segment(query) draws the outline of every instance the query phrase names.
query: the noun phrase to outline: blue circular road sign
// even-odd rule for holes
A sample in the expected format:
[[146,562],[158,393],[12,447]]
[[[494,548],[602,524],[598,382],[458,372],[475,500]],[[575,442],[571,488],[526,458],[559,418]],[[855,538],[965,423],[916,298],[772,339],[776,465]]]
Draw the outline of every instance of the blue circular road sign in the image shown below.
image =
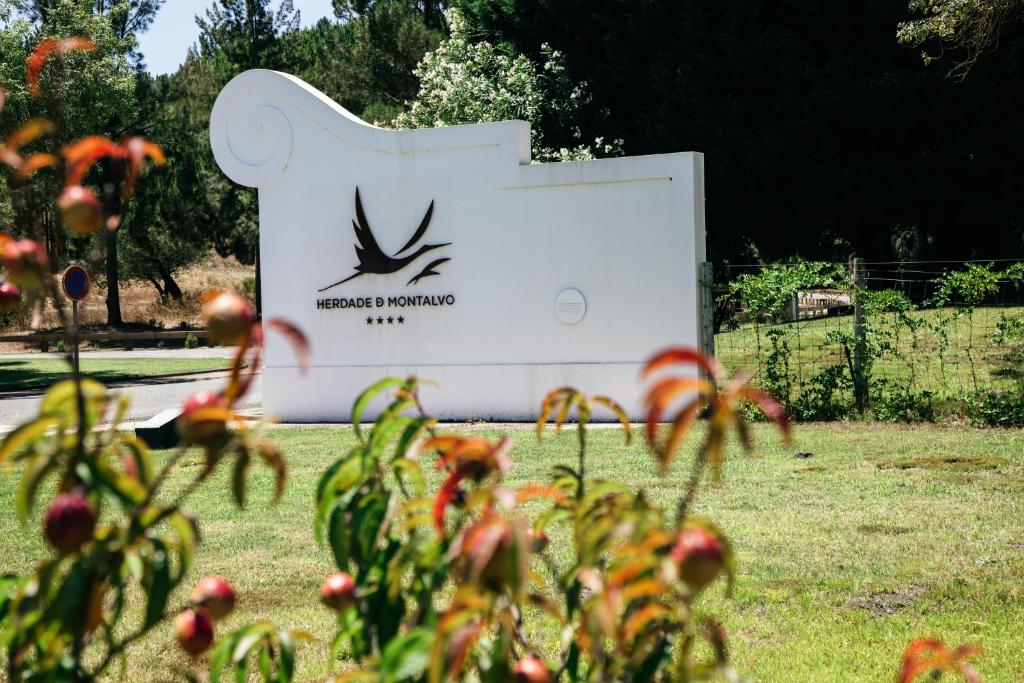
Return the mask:
[[63,290],[67,297],[74,301],[80,301],[87,297],[90,291],[91,285],[90,279],[86,270],[80,266],[76,265],[71,265],[63,273],[61,281]]

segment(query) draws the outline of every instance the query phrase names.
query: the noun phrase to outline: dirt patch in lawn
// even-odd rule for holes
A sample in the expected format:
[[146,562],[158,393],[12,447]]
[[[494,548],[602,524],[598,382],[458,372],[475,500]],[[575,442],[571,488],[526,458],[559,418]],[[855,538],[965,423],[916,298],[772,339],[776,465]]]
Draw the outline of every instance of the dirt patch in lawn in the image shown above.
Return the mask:
[[913,586],[905,590],[888,592],[875,593],[864,596],[855,597],[848,603],[848,607],[855,609],[862,609],[870,611],[876,617],[889,616],[900,612],[910,606],[926,592],[926,588],[919,586]]
[[856,528],[858,532],[866,534],[873,534],[894,536],[901,535],[911,532],[911,528],[902,526],[882,524],[863,524]]
[[997,470],[1006,462],[1005,458],[994,456],[937,455],[935,456],[915,456],[893,460],[882,461],[876,464],[879,469],[895,469],[899,470],[918,469],[924,469],[949,472],[965,472]]

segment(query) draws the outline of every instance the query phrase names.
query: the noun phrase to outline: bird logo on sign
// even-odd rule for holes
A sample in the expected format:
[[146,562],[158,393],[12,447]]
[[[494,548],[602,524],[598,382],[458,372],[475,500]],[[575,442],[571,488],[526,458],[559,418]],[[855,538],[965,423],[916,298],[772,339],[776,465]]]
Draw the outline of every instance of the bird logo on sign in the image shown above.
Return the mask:
[[[322,292],[366,274],[375,274],[384,275],[398,272],[410,265],[427,252],[450,245],[452,243],[424,244],[411,253],[401,256],[417,244],[423,237],[430,223],[434,207],[432,199],[420,224],[405,245],[391,256],[382,250],[373,234],[363,208],[359,191],[357,186],[355,196],[356,219],[352,221],[357,242],[355,250],[358,261],[353,274],[317,291]],[[445,257],[431,261],[406,283],[407,286],[417,284],[421,279],[441,274],[435,268],[452,259]]]

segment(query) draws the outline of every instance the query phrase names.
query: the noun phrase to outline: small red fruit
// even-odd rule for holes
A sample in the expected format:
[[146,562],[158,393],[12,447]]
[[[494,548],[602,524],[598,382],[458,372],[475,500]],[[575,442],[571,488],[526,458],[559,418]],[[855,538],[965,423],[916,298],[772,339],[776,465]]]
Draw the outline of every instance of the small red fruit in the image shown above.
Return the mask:
[[215,295],[203,305],[202,312],[212,342],[220,344],[237,344],[243,342],[248,336],[251,330],[255,316],[253,306],[245,299],[236,294],[229,292],[222,292]]
[[96,515],[94,509],[85,496],[75,491],[58,495],[47,511],[44,521],[44,533],[49,542],[60,554],[70,554],[76,552],[87,542],[92,539],[96,523]]
[[34,289],[41,286],[48,263],[48,258],[44,247],[31,239],[7,240],[2,245],[2,262],[7,271],[7,280],[25,289]]
[[688,527],[681,531],[671,552],[672,557],[678,565],[680,578],[693,589],[701,590],[713,582],[724,568],[725,548],[721,539],[706,529],[699,527]]
[[330,576],[323,584],[320,591],[320,602],[332,610],[341,610],[346,608],[354,602],[355,598],[356,585],[354,579],[348,574],[341,571]]
[[0,313],[10,312],[17,308],[21,301],[21,292],[19,288],[13,284],[8,282],[2,282],[0,285]]
[[182,407],[182,413],[178,419],[178,429],[181,436],[187,443],[207,446],[215,444],[223,439],[227,432],[226,417],[227,404],[223,396],[219,394],[204,390],[195,393],[188,397]]
[[57,200],[57,205],[63,220],[70,230],[79,235],[90,235],[94,233],[100,228],[102,221],[102,210],[99,200],[92,191],[80,185],[74,185],[66,188]]
[[552,679],[550,671],[544,662],[538,657],[531,655],[524,658],[518,661],[512,671],[514,683],[549,683]]
[[191,596],[193,606],[205,608],[214,620],[220,620],[229,614],[235,606],[236,596],[234,589],[227,581],[218,576],[208,576],[200,580],[196,585]]
[[181,647],[192,656],[196,656],[209,649],[213,640],[213,623],[208,613],[202,609],[189,609],[179,614],[175,620],[175,628],[178,641]]

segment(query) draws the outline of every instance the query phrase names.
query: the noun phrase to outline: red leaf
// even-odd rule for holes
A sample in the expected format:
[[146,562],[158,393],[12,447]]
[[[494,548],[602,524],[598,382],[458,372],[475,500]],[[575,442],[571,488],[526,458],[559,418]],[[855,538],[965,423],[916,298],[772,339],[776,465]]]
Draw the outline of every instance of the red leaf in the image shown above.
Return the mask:
[[50,38],[40,42],[27,60],[26,79],[29,89],[33,96],[40,96],[39,80],[42,68],[51,54],[60,54],[75,50],[90,52],[95,51],[95,46],[92,41],[84,37],[73,37],[60,40]]
[[101,158],[122,158],[126,155],[123,148],[107,138],[100,136],[87,136],[68,145],[63,151],[68,168],[66,185],[74,185],[81,184],[92,165]]
[[444,529],[444,517],[446,508],[454,499],[463,476],[462,471],[456,470],[450,474],[440,489],[435,499],[433,511],[433,515],[435,526],[439,532],[443,533]]
[[128,137],[123,141],[122,146],[129,162],[122,193],[123,197],[127,198],[133,193],[135,185],[147,156],[158,166],[163,165],[166,161],[165,155],[159,146],[141,137]]
[[758,405],[768,418],[777,424],[785,439],[791,439],[791,426],[789,417],[782,405],[774,397],[763,391],[749,386],[739,389],[738,394],[747,400]]
[[681,347],[674,347],[661,352],[649,359],[642,371],[642,377],[646,377],[655,372],[668,366],[676,364],[693,364],[704,370],[713,377],[718,378],[723,372],[722,366],[715,358],[707,356],[697,349]]

